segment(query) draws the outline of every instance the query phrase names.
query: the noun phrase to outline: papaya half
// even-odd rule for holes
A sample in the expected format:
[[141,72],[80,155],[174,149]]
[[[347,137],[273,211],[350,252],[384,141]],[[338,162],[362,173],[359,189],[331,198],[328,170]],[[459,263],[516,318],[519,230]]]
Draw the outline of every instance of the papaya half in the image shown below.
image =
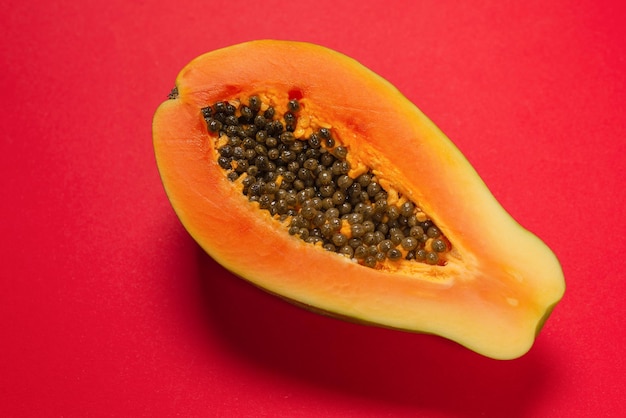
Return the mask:
[[317,312],[395,329],[440,335],[488,357],[508,360],[528,352],[543,324],[565,291],[563,271],[555,255],[541,240],[518,224],[498,203],[474,169],[452,142],[413,104],[388,82],[351,58],[320,46],[302,42],[259,40],[227,47],[199,56],[182,69],[167,100],[158,107],[153,120],[153,141],[158,169],[168,197],[180,221],[201,247],[225,268],[269,292]]

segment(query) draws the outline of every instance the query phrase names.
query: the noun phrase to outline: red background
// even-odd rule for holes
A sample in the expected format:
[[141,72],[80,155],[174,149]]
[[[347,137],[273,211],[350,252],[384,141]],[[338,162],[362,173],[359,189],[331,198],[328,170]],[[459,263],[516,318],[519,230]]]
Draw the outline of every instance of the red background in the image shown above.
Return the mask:
[[[4,0],[0,20],[1,93],[0,188],[0,416],[404,417],[538,417],[617,416],[623,414],[625,385],[624,272],[626,112],[626,3],[603,1],[292,1],[108,1],[104,2]],[[350,324],[309,313],[268,295],[234,277],[204,254],[182,228],[165,196],[156,168],[151,143],[151,117],[171,89],[178,71],[193,57],[210,50],[258,37],[312,41],[345,52],[391,81],[440,126],[468,157],[499,200],[521,223],[544,239],[562,260],[568,290],[530,353],[516,361],[491,361],[442,339]]]

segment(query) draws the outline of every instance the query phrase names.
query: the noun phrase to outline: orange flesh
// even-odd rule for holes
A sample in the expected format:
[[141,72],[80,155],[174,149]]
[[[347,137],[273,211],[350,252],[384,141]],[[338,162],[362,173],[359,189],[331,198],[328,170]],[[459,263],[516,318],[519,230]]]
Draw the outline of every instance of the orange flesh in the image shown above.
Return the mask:
[[[212,52],[191,62],[177,77],[178,99],[165,101],[156,112],[153,127],[156,158],[169,199],[187,230],[208,253],[230,270],[272,293],[334,314],[394,328],[438,334],[487,356],[503,359],[519,357],[530,348],[544,319],[565,291],[560,265],[550,250],[536,237],[518,225],[499,205],[469,163],[437,127],[385,80],[341,54],[310,44],[276,41],[256,41]],[[390,267],[380,270],[366,268],[346,258],[311,245],[289,235],[283,225],[253,205],[235,189],[215,161],[214,142],[207,131],[200,109],[216,102],[255,95],[271,97],[281,114],[294,90],[303,96],[300,100],[309,114],[329,124],[349,151],[392,187],[420,205],[453,245],[444,267],[406,261],[385,264]]]

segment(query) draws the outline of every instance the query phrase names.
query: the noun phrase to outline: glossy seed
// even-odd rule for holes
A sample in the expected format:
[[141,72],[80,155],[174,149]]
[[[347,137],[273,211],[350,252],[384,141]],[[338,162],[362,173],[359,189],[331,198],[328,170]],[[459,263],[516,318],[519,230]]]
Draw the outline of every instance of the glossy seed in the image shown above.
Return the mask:
[[434,252],[440,253],[446,251],[447,247],[445,243],[442,239],[434,239],[431,245]]
[[344,234],[340,233],[337,233],[333,235],[332,240],[333,244],[339,247],[345,246],[348,242],[348,238]]
[[390,260],[394,261],[399,259],[403,256],[402,255],[401,251],[395,248],[392,248],[387,252],[387,256]]
[[409,236],[402,239],[401,243],[402,247],[406,250],[413,250],[417,247],[418,243],[417,239],[413,237]]
[[426,262],[429,264],[434,265],[438,263],[439,259],[438,255],[434,252],[428,252],[426,256]]
[[297,112],[300,108],[300,104],[299,104],[298,100],[293,99],[288,102],[288,109],[293,112]]
[[429,226],[427,230],[427,234],[429,238],[436,238],[440,236],[440,232],[438,228],[435,226]]

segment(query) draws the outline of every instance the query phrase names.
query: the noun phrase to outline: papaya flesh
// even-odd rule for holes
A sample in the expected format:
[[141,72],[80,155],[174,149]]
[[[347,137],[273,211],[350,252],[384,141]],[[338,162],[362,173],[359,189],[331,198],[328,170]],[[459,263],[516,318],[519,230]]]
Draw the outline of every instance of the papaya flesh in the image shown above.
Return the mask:
[[565,291],[561,266],[552,251],[541,240],[521,226],[501,207],[468,161],[450,140],[413,104],[392,85],[351,58],[320,46],[300,42],[264,40],[247,42],[210,52],[191,61],[178,75],[173,92],[156,110],[153,122],[153,141],[158,168],[169,200],[186,230],[210,256],[235,274],[272,293],[310,309],[343,318],[401,330],[435,334],[454,341],[485,356],[500,359],[518,358],[529,350],[543,324]]

